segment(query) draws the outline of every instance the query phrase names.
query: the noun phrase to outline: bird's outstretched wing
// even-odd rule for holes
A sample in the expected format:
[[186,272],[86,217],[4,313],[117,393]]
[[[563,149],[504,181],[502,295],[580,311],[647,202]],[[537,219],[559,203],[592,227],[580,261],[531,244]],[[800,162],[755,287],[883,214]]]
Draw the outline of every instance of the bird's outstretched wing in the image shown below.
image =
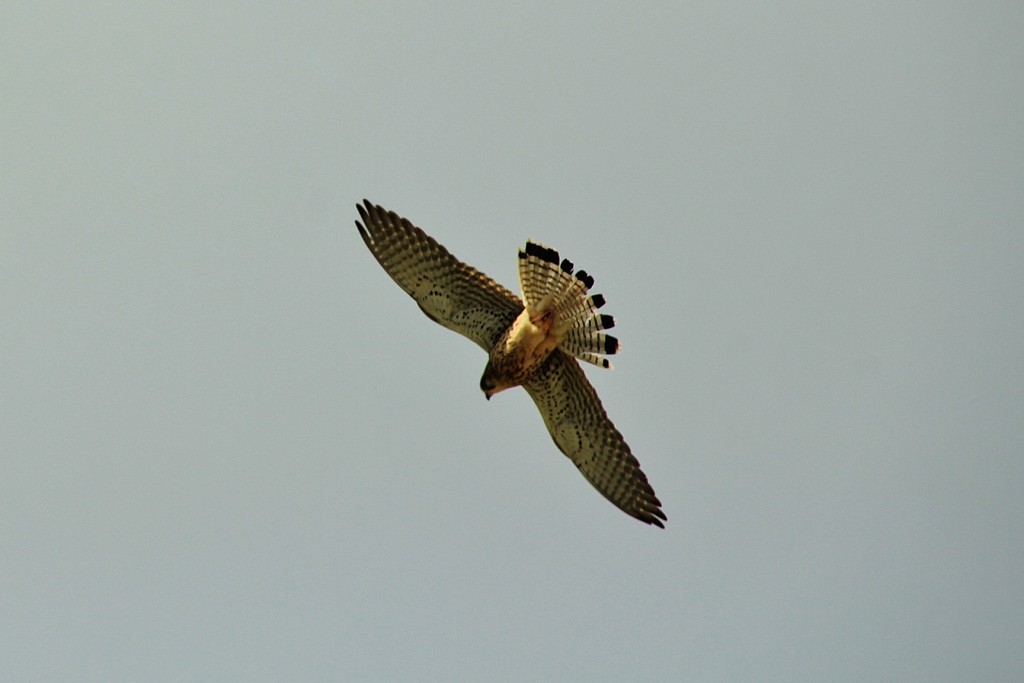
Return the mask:
[[524,308],[520,299],[504,287],[482,273],[457,259],[436,241],[405,219],[365,200],[362,205],[356,205],[363,221],[355,223],[365,243],[379,263],[398,285],[413,298],[426,315],[439,324],[468,338],[488,351]]
[[626,513],[644,522],[664,528],[662,520],[668,520],[654,491],[622,436],[608,417],[594,389],[575,360],[557,348],[523,386],[537,405],[546,426],[558,448],[569,457],[591,484],[609,500]]

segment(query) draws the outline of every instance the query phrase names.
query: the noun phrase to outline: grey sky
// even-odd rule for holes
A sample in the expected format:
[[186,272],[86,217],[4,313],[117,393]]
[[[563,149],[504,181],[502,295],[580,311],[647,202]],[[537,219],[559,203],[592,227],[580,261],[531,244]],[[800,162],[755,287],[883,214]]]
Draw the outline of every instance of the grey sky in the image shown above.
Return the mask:
[[[558,3],[499,9],[468,4],[300,3],[277,7],[200,3],[110,7],[12,2],[0,8],[0,464],[0,678],[7,680],[476,680],[913,681],[1018,680],[1024,677],[1024,170],[1024,10],[1013,3]],[[354,204],[365,196],[414,220],[460,257],[517,291],[515,252],[528,236],[550,244],[594,275],[624,344],[614,372],[587,371],[665,504],[667,530],[650,529],[607,504],[556,450],[524,391],[485,400],[477,385],[486,357],[472,344],[431,323],[379,268],[356,234]]]

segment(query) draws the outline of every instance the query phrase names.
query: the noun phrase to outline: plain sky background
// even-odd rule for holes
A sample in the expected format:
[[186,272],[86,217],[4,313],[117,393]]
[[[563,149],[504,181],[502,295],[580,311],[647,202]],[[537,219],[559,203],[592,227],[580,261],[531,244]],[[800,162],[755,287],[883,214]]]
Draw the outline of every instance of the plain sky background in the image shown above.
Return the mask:
[[[1024,673],[1024,7],[1015,2],[553,3],[204,3],[3,3],[0,29],[0,679],[13,681],[384,680],[1019,681]],[[556,449],[525,391],[506,392],[487,403],[477,386],[486,358],[473,344],[430,322],[373,261],[352,224],[363,196],[410,218],[461,258],[518,292],[515,251],[529,236],[552,245],[595,276],[624,345],[613,372],[586,370],[666,506],[667,530],[646,527],[610,506]]]

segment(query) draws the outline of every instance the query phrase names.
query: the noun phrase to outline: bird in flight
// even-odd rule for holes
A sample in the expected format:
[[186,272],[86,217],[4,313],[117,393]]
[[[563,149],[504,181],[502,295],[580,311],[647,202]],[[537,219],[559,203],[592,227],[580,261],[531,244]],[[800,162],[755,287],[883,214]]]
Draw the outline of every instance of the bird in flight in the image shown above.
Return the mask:
[[480,385],[486,398],[511,387],[522,386],[534,401],[555,444],[601,494],[626,513],[643,522],[661,527],[667,518],[654,491],[619,431],[614,426],[576,359],[610,369],[607,357],[619,350],[618,340],[605,331],[615,325],[612,316],[597,312],[606,303],[602,295],[589,293],[594,281],[584,270],[577,270],[554,249],[529,240],[517,256],[522,299],[481,272],[459,260],[425,232],[405,219],[366,200],[357,207],[362,220],[355,223],[367,247],[383,268],[431,320],[472,340],[489,354]]

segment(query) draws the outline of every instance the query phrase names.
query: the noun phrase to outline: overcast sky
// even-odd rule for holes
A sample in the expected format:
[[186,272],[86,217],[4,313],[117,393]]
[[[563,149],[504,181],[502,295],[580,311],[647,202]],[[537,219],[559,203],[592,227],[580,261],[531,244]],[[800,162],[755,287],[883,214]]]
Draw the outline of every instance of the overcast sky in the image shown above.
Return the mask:
[[[98,4],[6,2],[0,12],[0,675],[10,681],[373,680],[1013,681],[1024,674],[1024,6],[1000,3],[523,3],[505,10],[478,3]],[[372,259],[352,223],[363,196],[409,218],[462,258],[517,292],[516,251],[529,236],[553,246],[595,277],[624,346],[613,371],[586,370],[665,505],[666,531],[640,524],[608,504],[557,450],[523,390],[485,400],[477,385],[486,357],[474,344],[430,322]]]

